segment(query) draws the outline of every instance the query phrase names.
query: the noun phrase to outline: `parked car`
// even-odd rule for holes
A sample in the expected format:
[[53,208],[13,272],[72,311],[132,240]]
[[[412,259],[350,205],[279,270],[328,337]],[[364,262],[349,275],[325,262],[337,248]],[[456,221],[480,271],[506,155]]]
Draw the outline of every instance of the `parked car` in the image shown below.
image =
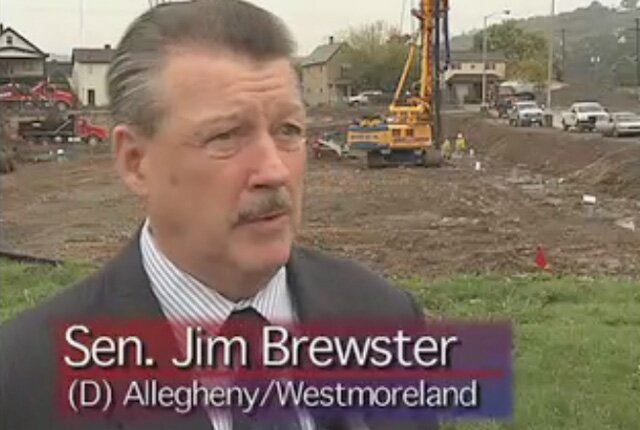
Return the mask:
[[534,125],[542,126],[544,118],[544,112],[536,102],[532,101],[524,101],[515,103],[512,109],[509,113],[509,124],[518,127],[528,127]]
[[376,98],[382,97],[383,94],[382,91],[376,91],[370,90],[372,91],[364,91],[355,96],[347,97],[346,101],[348,105],[353,106],[369,104],[375,101]]
[[495,107],[498,113],[499,118],[509,118],[509,113],[513,108],[516,103],[520,102],[531,101],[535,101],[536,98],[534,93],[528,92],[519,92],[511,94],[501,94],[495,103]]
[[579,102],[572,105],[569,111],[562,113],[562,125],[564,130],[567,131],[573,127],[579,131],[594,131],[596,128],[596,123],[609,118],[608,112],[598,102]]
[[618,112],[611,114],[608,118],[604,118],[600,121],[596,123],[596,129],[605,136],[611,136],[616,137],[634,135],[640,135],[640,115],[632,112]]

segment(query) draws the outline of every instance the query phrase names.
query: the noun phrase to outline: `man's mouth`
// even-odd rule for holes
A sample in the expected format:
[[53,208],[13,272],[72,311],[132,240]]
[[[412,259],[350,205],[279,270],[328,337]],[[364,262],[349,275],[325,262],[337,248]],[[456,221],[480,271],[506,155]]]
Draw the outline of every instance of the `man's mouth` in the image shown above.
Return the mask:
[[252,224],[257,223],[274,221],[278,220],[286,216],[288,216],[288,212],[284,211],[279,211],[277,212],[273,212],[253,218],[247,221],[248,224]]

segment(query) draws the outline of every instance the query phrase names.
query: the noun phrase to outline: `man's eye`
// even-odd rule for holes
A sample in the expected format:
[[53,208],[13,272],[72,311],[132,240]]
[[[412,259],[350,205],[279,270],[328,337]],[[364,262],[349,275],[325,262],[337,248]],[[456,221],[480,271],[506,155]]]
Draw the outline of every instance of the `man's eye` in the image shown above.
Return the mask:
[[290,137],[301,137],[303,134],[303,130],[301,127],[291,123],[287,124],[285,124],[280,128],[280,132],[283,136]]
[[233,129],[228,131],[221,133],[216,134],[206,139],[205,143],[209,143],[222,142],[227,141],[234,137],[237,133],[237,129]]
[[242,144],[240,137],[240,128],[235,128],[221,133],[213,134],[204,140],[203,145],[204,150],[211,156],[217,158],[227,158],[232,156],[239,151]]

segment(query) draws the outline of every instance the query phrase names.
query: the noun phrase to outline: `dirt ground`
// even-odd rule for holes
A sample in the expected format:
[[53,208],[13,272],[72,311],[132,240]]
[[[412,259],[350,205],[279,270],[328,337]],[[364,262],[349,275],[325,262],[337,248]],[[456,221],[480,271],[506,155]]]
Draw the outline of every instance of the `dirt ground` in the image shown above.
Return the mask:
[[[409,168],[374,170],[365,169],[359,160],[310,160],[305,201],[305,221],[299,242],[355,258],[389,276],[419,276],[431,278],[463,273],[521,273],[536,270],[534,261],[538,245],[545,246],[553,272],[591,275],[610,274],[640,278],[640,235],[632,230],[640,205],[640,145],[616,142],[591,135],[569,134],[551,130],[512,129],[480,118],[447,116],[445,122],[447,136],[461,131],[466,133],[477,154],[475,159],[462,159],[440,169]],[[15,174],[2,176],[2,248],[49,257],[104,261],[127,241],[141,220],[141,206],[121,185],[113,170],[108,155],[89,158],[84,155],[68,161],[21,166]],[[594,194],[599,201],[595,206],[583,205],[583,194]],[[331,117],[321,120],[333,127]],[[479,160],[481,171],[475,170]]]

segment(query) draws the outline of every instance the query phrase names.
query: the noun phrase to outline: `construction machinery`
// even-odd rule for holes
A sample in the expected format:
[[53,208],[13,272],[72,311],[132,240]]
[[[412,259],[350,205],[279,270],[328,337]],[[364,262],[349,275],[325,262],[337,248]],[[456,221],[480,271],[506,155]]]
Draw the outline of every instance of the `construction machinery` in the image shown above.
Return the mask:
[[[351,151],[365,151],[367,155],[367,165],[372,168],[394,165],[411,165],[438,166],[442,163],[439,148],[440,120],[439,111],[440,105],[439,86],[441,70],[440,63],[441,35],[444,30],[445,40],[446,63],[449,63],[449,47],[448,20],[449,0],[420,0],[420,8],[412,10],[412,15],[420,21],[419,33],[413,36],[410,46],[409,53],[392,102],[389,108],[390,118],[369,117],[349,127],[347,135],[347,145]],[[420,64],[419,83],[414,94],[405,90],[415,65],[418,60]]]

